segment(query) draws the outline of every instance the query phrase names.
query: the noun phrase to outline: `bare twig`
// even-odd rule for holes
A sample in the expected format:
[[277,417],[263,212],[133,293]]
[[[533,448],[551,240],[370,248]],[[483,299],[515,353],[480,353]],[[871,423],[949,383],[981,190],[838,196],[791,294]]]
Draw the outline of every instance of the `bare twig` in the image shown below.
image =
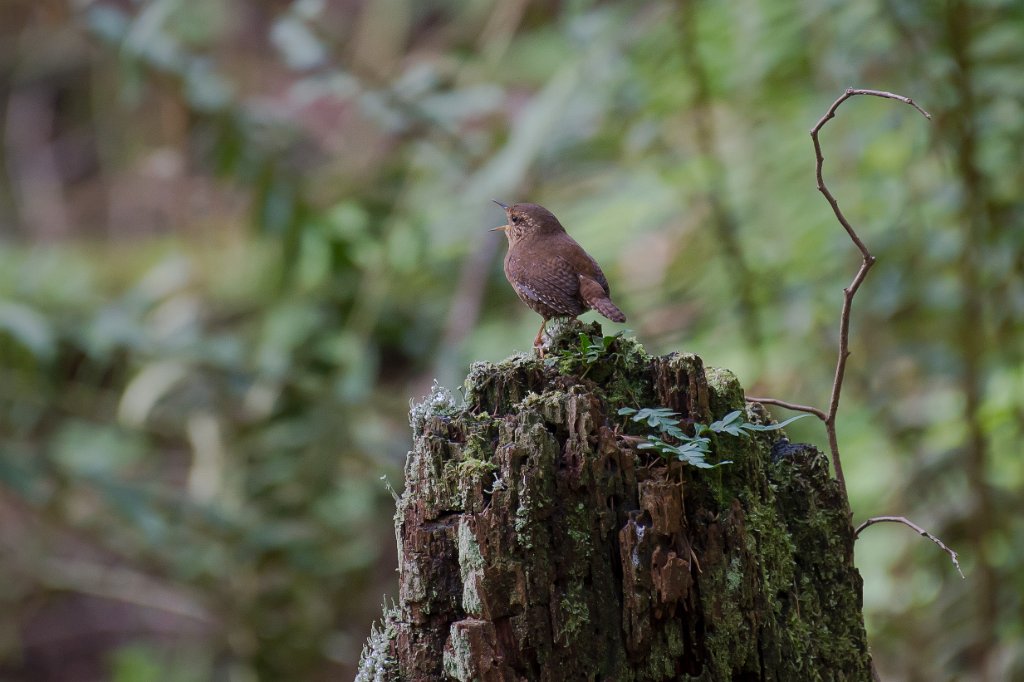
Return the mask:
[[787,409],[809,413],[817,417],[822,421],[826,421],[827,417],[826,413],[818,408],[811,406],[806,406],[777,399],[771,398],[746,397],[746,401],[770,405],[775,405]]
[[853,298],[876,260],[843,213],[836,199],[827,186],[823,178],[824,157],[822,153],[819,134],[824,125],[835,116],[836,111],[843,102],[856,95],[866,95],[896,100],[910,105],[930,120],[930,115],[910,98],[889,92],[876,90],[847,88],[841,96],[837,98],[810,131],[816,158],[816,186],[831,206],[836,217],[862,255],[862,262],[850,285],[844,289],[844,296],[840,319],[840,346],[830,398],[828,412],[812,407],[804,406],[775,399],[747,398],[752,402],[760,402],[809,413],[819,417],[825,424],[835,474],[848,507],[849,501],[840,456],[836,431],[836,421],[847,360],[850,354],[849,345],[849,332]]
[[949,555],[953,564],[962,578],[966,579],[958,561],[958,553],[947,546],[938,538],[929,532],[902,516],[879,516],[870,518],[863,522],[854,531],[855,539],[866,528],[877,523],[888,522],[900,523],[907,526],[922,536],[930,540]]

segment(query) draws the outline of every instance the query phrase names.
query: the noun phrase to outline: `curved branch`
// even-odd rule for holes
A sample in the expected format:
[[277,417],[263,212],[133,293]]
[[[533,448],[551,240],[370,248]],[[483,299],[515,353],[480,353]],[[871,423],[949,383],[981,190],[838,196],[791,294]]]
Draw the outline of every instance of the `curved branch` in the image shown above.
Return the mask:
[[922,536],[930,540],[938,546],[950,556],[952,562],[963,580],[965,577],[958,561],[958,553],[947,546],[938,538],[919,526],[910,521],[906,518],[901,516],[880,516],[870,518],[859,525],[854,532],[854,537],[857,538],[862,530],[877,523],[888,522],[900,523],[910,528]]
[[818,138],[818,134],[825,124],[834,117],[839,106],[848,99],[857,95],[864,95],[892,99],[910,105],[931,121],[931,115],[910,98],[890,92],[878,90],[847,88],[841,97],[837,98],[825,113],[811,129],[810,134],[814,143],[817,163],[816,168],[816,175],[817,187],[826,197],[832,206],[837,218],[846,230],[865,257],[870,255],[867,248],[859,238],[839,208],[837,201],[825,185],[822,172],[824,160]]
[[932,117],[910,98],[889,92],[876,90],[847,88],[843,95],[836,99],[810,132],[816,156],[816,177],[817,187],[829,203],[837,219],[846,231],[862,255],[862,263],[849,287],[845,288],[840,323],[840,346],[827,417],[825,421],[836,476],[848,501],[844,476],[842,470],[835,425],[847,361],[850,354],[849,345],[849,329],[853,298],[876,260],[847,219],[823,179],[823,169],[824,159],[818,134],[826,123],[835,116],[835,112],[844,101],[856,95],[865,95],[897,100],[913,107],[927,118]]
[[931,115],[908,97],[885,91],[866,89],[847,88],[843,94],[834,101],[810,131],[815,153],[816,162],[815,175],[817,188],[829,203],[835,216],[862,255],[862,262],[850,285],[843,290],[844,295],[840,318],[840,345],[829,403],[828,412],[815,408],[773,399],[748,398],[749,401],[775,405],[785,408],[810,413],[820,418],[825,424],[833,466],[845,500],[849,506],[848,494],[841,462],[836,431],[836,420],[849,351],[849,332],[853,298],[876,260],[843,213],[835,197],[828,188],[823,177],[824,158],[820,143],[819,134],[826,123],[834,117],[839,106],[848,99],[857,95],[872,96],[895,100],[911,106],[930,120]]

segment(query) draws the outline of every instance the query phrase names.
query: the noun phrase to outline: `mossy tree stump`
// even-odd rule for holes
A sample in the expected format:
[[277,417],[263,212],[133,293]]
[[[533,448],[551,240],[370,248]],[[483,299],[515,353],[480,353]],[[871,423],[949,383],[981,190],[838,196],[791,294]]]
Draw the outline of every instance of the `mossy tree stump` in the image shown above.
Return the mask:
[[846,508],[822,454],[812,447],[790,445],[775,432],[750,437],[714,436],[711,460],[734,462],[708,471],[665,461],[656,454],[635,448],[644,428],[617,415],[618,407],[669,407],[690,421],[707,424],[733,410],[746,410],[747,421],[764,422],[764,411],[744,404],[742,389],[730,372],[706,368],[695,355],[650,356],[632,339],[618,338],[596,358],[580,353],[579,332],[601,340],[600,326],[575,322],[559,328],[546,360],[520,354],[499,364],[477,363],[470,370],[462,406],[441,388],[412,410],[414,441],[396,517],[400,568],[399,603],[388,609],[368,642],[357,679],[390,681],[649,680],[870,680],[870,666],[862,615],[860,576],[852,564],[853,534]]

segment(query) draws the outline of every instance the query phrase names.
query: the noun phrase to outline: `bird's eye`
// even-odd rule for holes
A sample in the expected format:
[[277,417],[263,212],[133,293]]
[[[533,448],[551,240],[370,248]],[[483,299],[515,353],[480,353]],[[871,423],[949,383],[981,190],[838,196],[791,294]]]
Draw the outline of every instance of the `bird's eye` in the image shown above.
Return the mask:
[[512,223],[517,224],[521,221],[518,215],[514,214],[510,216],[510,219]]

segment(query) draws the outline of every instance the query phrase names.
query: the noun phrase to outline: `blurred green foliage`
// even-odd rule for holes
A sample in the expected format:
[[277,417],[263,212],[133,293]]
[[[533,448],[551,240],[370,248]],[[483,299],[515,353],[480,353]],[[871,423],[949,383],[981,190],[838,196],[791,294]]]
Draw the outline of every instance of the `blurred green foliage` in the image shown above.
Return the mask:
[[[221,0],[14,2],[0,7],[0,87],[4,132],[0,178],[0,603],[0,675],[10,679],[318,679],[350,673],[383,591],[393,589],[392,503],[380,476],[398,477],[409,437],[405,411],[436,379],[453,387],[472,359],[497,359],[528,345],[537,321],[502,281],[496,199],[537,201],[551,208],[603,266],[638,338],[654,351],[684,349],[737,372],[750,393],[823,405],[832,381],[841,291],[855,272],[858,256],[814,188],[809,128],[846,86],[888,89],[913,97],[935,116],[931,125],[899,103],[861,98],[846,103],[823,133],[826,180],[879,261],[857,298],[839,434],[855,515],[906,514],[960,551],[968,580],[961,582],[943,554],[902,527],[873,526],[857,544],[873,653],[886,680],[1014,679],[1023,677],[1024,491],[1024,165],[1024,5],[1010,0],[822,2],[446,2],[301,0],[263,5]],[[791,437],[825,444],[820,425],[806,419],[788,428]]]

